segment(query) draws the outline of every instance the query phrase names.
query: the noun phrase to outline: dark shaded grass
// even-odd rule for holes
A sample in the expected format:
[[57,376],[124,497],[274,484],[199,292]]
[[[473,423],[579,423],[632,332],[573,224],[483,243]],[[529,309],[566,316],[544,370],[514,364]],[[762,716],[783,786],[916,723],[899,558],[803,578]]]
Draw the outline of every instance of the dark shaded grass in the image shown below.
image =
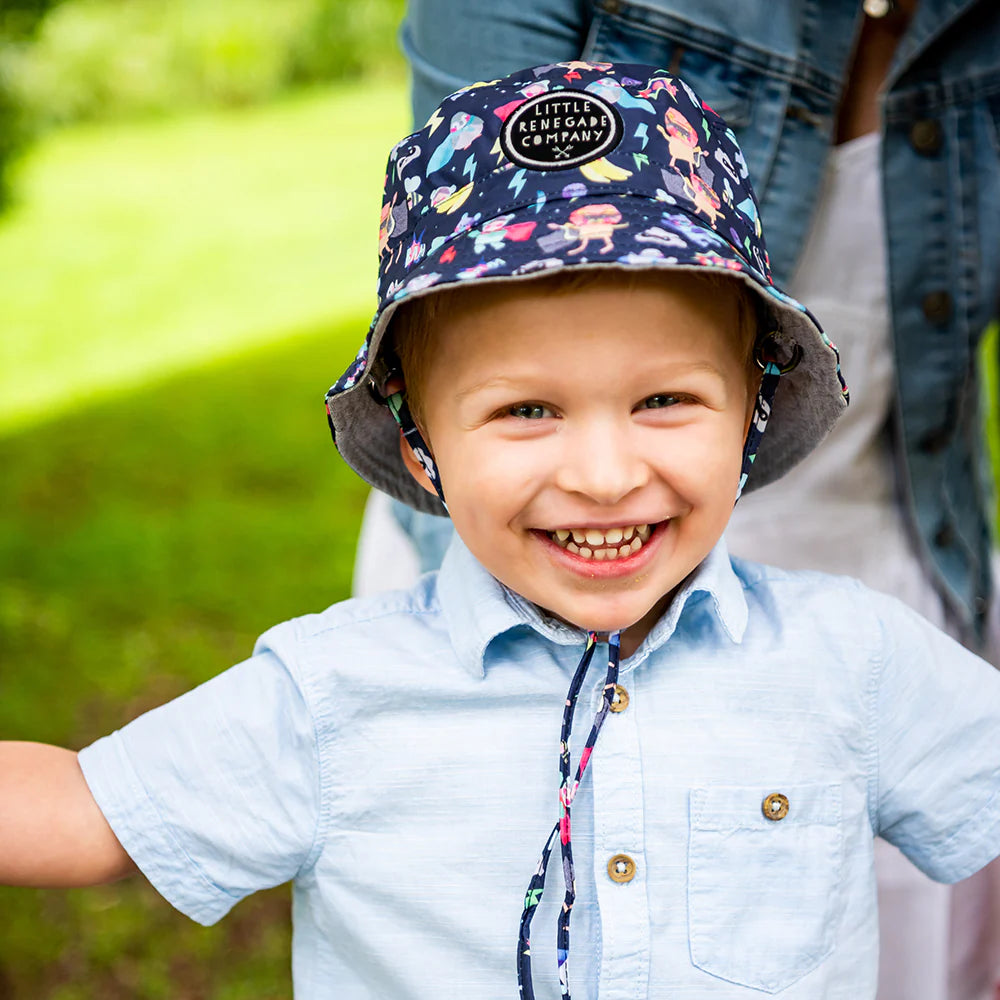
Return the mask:
[[[0,737],[44,741],[78,748],[249,655],[256,635],[280,620],[327,606],[348,595],[354,545],[366,488],[338,458],[326,428],[321,395],[350,358],[366,324],[362,318],[338,328],[121,396],[0,441]],[[140,877],[114,886],[65,892],[0,889],[0,1000],[82,1000],[99,997],[233,1000],[290,997],[288,887],[245,900],[223,923],[206,931],[173,911]]]

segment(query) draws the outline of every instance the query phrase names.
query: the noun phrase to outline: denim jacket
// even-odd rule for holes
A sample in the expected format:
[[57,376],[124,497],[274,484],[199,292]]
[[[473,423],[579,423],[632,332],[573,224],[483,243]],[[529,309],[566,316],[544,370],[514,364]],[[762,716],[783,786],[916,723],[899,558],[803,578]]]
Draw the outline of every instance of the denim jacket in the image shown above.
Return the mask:
[[[881,101],[883,175],[892,325],[898,386],[896,431],[900,498],[929,571],[974,645],[990,600],[990,479],[980,429],[977,347],[1000,295],[1000,11],[995,0],[923,0],[898,48]],[[773,270],[778,284],[787,284],[809,227],[862,14],[860,0],[791,0],[743,2],[724,0],[533,0],[493,0],[499,10],[483,11],[478,0],[411,0],[401,39],[413,69],[415,110],[420,121],[441,96],[477,76],[500,75],[524,64],[575,58],[647,62],[677,71],[734,127],[748,162],[765,219]],[[428,569],[438,564],[447,534],[429,518],[413,515],[406,524]],[[441,10],[450,11],[451,29],[441,30]]]
[[[994,0],[922,0],[896,54],[881,99],[882,165],[891,313],[897,376],[897,433],[901,495],[930,570],[972,638],[981,627],[990,593],[990,489],[980,430],[976,345],[996,309],[1000,290],[1000,12]],[[786,0],[780,3],[734,3],[729,0],[602,0],[595,7],[583,58],[645,61],[674,69],[733,126],[740,140],[762,206],[776,281],[787,283],[808,228],[862,13],[858,0]]]

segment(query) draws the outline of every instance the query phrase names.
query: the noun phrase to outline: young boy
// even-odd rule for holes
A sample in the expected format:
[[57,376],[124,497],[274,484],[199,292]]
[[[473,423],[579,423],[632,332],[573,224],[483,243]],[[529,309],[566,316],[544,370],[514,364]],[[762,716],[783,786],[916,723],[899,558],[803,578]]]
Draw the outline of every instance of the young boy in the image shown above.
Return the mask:
[[[877,944],[871,840],[880,833],[939,880],[963,879],[1000,852],[1000,675],[892,599],[845,580],[729,560],[721,536],[739,491],[774,479],[818,444],[847,401],[834,350],[810,315],[771,284],[757,207],[733,133],[680,80],[652,67],[573,63],[538,68],[458,92],[390,155],[380,246],[379,311],[359,356],[327,396],[339,451],[370,482],[421,509],[449,513],[459,534],[441,569],[409,591],[340,605],[271,629],[247,661],[76,755],[28,744],[3,747],[0,880],[28,884],[90,884],[140,869],[169,901],[196,920],[211,924],[254,889],[295,880],[295,994],[302,998],[557,997],[720,997],[857,998],[874,996]],[[598,648],[608,667],[595,679],[586,669]]]

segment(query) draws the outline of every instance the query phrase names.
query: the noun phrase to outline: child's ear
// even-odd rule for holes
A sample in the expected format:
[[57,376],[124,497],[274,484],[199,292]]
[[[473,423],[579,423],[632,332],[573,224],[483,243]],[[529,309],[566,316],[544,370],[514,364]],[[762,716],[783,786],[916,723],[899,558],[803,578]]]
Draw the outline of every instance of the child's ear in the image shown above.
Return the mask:
[[437,492],[422,465],[417,459],[400,430],[399,443],[401,458],[408,472],[420,486],[433,496],[437,497]]

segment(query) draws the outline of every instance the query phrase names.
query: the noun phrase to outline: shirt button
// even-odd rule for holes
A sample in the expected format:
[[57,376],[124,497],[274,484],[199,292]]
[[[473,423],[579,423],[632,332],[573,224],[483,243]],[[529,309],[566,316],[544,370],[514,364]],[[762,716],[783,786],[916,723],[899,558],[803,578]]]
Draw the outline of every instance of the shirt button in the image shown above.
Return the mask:
[[948,292],[943,290],[929,293],[923,297],[921,305],[924,316],[930,322],[937,325],[945,325],[951,317],[952,311],[952,297]]
[[762,803],[762,811],[764,816],[769,820],[775,821],[783,819],[788,813],[789,809],[789,800],[784,794],[775,792],[766,796]]
[[914,122],[910,128],[909,136],[911,144],[918,153],[929,157],[939,152],[943,144],[943,132],[940,122],[935,119],[921,119]]
[[615,883],[625,883],[629,882],[634,878],[636,870],[636,865],[633,859],[629,856],[625,854],[616,854],[609,859],[607,866],[609,876]]
[[629,706],[629,695],[626,689],[620,685],[616,685],[613,697],[610,706],[611,711],[617,713],[623,712]]

